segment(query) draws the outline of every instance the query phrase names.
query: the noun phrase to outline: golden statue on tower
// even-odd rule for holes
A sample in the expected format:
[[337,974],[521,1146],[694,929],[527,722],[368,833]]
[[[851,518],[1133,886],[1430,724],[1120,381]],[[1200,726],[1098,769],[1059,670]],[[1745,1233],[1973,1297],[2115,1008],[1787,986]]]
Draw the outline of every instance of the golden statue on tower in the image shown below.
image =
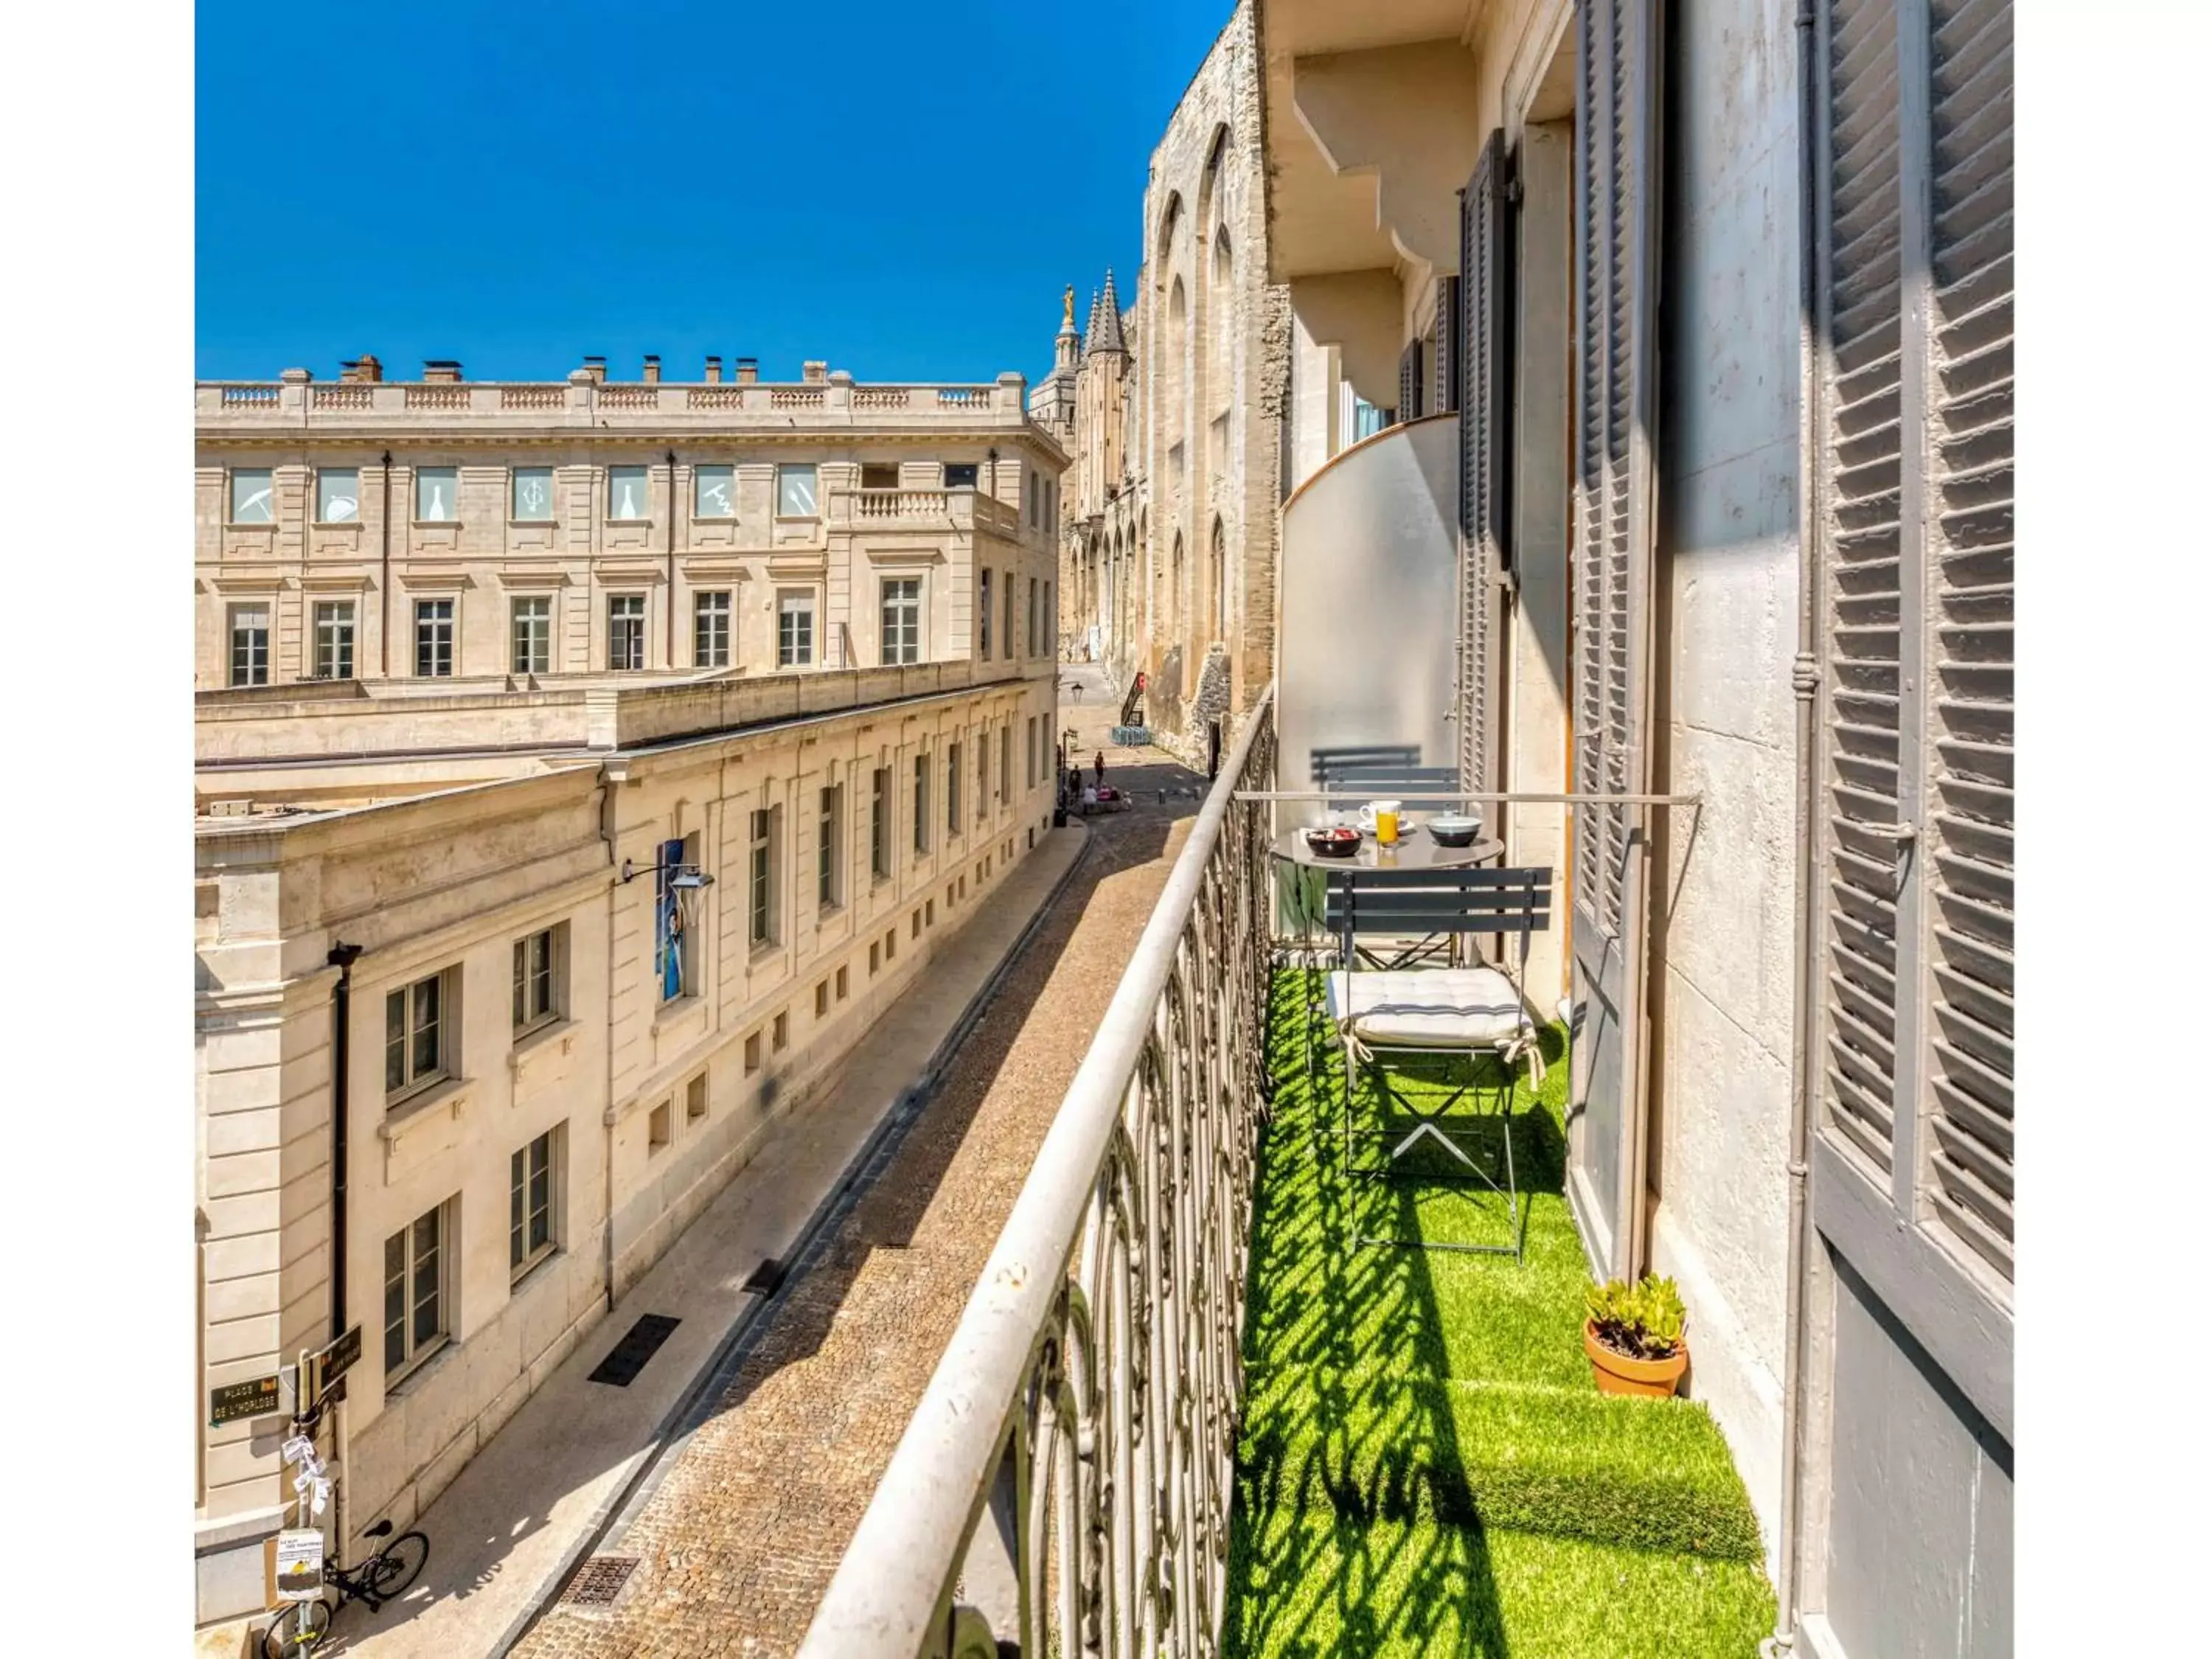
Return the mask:
[[1066,287],[1063,297],[1063,327],[1072,329],[1073,325],[1073,313],[1075,301],[1075,289],[1072,284]]

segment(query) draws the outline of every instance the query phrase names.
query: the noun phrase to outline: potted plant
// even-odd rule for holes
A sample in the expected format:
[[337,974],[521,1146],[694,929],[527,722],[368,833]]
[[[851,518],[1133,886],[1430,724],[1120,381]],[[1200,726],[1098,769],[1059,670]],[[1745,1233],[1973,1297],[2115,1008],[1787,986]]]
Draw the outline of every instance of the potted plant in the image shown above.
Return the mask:
[[1600,1391],[1607,1394],[1660,1398],[1673,1396],[1686,1366],[1686,1313],[1679,1291],[1672,1279],[1648,1275],[1633,1287],[1619,1279],[1589,1289],[1583,1342]]

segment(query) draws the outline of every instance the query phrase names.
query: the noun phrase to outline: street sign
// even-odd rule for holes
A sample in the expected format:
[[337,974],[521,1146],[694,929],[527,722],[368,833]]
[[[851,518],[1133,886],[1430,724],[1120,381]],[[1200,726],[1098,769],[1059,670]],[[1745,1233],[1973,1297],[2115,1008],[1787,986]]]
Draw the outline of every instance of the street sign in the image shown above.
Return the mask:
[[319,1600],[324,1587],[324,1539],[319,1530],[305,1528],[280,1530],[275,1539],[275,1589],[277,1598],[287,1602]]
[[308,1407],[332,1403],[343,1395],[334,1387],[360,1358],[362,1346],[362,1328],[357,1323],[324,1349],[309,1357],[310,1395]]
[[276,1413],[283,1408],[281,1376],[274,1375],[217,1386],[210,1391],[210,1426]]

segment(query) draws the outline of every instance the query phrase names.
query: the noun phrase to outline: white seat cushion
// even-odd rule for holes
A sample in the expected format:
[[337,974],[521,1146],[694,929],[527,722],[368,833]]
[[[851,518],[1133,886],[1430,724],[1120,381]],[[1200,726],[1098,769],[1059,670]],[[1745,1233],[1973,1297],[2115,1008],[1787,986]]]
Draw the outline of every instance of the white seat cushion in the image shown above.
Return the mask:
[[1340,1024],[1350,1009],[1354,1036],[1371,1042],[1408,1046],[1469,1048],[1510,1041],[1525,1022],[1521,1000],[1505,975],[1487,966],[1417,971],[1332,972],[1328,980],[1328,1015]]

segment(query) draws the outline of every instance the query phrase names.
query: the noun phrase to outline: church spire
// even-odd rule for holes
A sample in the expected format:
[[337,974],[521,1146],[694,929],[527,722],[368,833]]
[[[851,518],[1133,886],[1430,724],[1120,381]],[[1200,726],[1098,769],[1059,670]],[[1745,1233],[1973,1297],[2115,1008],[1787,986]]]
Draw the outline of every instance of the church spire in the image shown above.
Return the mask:
[[1086,356],[1102,350],[1127,356],[1127,350],[1111,267],[1107,269],[1103,293],[1095,298],[1085,340],[1084,350]]

